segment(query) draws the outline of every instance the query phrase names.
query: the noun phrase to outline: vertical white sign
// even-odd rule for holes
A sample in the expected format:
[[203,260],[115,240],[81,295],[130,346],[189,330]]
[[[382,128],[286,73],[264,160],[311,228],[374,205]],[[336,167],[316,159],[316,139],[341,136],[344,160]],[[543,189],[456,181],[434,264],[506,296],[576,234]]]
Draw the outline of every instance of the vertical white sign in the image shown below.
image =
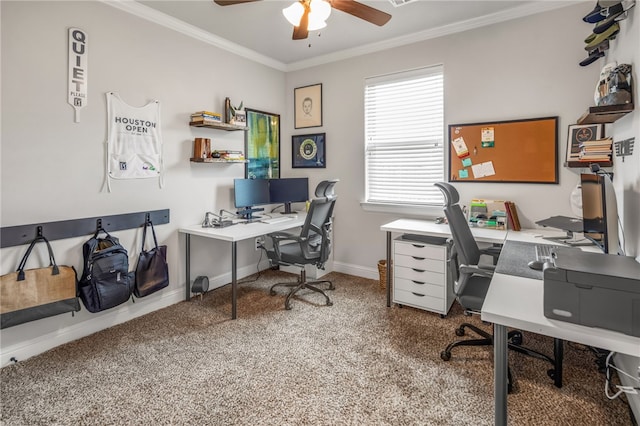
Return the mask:
[[80,120],[79,115],[80,109],[86,105],[87,101],[87,77],[88,55],[87,34],[82,30],[78,28],[69,28],[69,35],[68,73],[68,103],[71,104],[75,111],[75,116],[74,120],[77,124]]

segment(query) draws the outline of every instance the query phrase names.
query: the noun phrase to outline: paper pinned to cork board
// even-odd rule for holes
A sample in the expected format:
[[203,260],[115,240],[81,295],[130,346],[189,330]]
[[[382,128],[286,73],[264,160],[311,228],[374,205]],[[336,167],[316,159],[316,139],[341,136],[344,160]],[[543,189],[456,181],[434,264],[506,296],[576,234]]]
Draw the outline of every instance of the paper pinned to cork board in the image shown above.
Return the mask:
[[478,178],[495,175],[495,170],[493,166],[493,161],[489,161],[484,163],[476,164],[471,166],[474,176],[474,178]]

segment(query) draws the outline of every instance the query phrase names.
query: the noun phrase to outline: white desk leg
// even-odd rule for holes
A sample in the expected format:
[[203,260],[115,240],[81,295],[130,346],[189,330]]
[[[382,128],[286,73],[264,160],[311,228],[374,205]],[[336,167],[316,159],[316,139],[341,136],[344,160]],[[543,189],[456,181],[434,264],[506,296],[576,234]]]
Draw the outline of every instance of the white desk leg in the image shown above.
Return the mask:
[[386,246],[386,264],[387,268],[386,279],[387,303],[387,307],[391,307],[391,261],[392,239],[392,234],[389,230],[387,233]]
[[503,325],[494,324],[494,400],[495,404],[494,424],[497,426],[507,426],[507,421],[508,366],[508,352],[507,327]]
[[185,301],[189,301],[191,297],[190,278],[190,234],[186,232],[186,242],[185,240],[186,248],[185,255],[186,257],[185,262],[186,284],[186,296]]
[[237,242],[233,240],[232,245],[232,319],[236,319],[236,313],[237,291]]

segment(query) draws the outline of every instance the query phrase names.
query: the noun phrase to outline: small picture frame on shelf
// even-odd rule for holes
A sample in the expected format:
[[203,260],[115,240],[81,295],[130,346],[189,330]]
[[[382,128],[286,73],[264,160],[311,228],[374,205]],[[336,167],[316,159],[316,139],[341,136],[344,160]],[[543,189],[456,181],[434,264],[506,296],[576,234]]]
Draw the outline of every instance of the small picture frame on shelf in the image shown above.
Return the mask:
[[593,141],[602,139],[604,136],[604,124],[587,124],[581,125],[575,124],[568,126],[567,150],[566,157],[566,164],[570,167],[576,162],[580,161],[580,153],[581,149],[580,144],[587,141]]
[[246,111],[242,111],[236,110],[234,116],[233,116],[231,121],[233,125],[240,126],[246,126]]
[[325,133],[316,133],[318,134],[300,135],[296,135],[292,136],[292,168],[326,168],[326,144]]

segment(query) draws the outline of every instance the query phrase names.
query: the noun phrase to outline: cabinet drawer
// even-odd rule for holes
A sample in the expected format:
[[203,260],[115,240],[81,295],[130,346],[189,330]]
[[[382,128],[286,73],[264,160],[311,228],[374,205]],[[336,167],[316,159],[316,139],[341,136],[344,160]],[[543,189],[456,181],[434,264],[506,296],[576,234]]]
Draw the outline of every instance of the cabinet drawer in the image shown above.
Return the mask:
[[445,262],[441,260],[420,257],[416,257],[407,255],[402,255],[396,254],[394,258],[395,265],[405,267],[421,270],[431,271],[433,272],[444,273],[445,266]]
[[427,283],[444,287],[446,282],[445,275],[444,273],[439,273],[430,271],[418,270],[411,268],[404,267],[400,267],[396,266],[394,269],[394,279],[404,279]]
[[433,311],[446,314],[444,299],[421,294],[403,290],[394,290],[394,303],[403,304],[414,307]]
[[441,261],[445,261],[446,257],[446,246],[435,246],[421,243],[413,242],[396,241],[394,246],[395,254],[399,254],[424,258],[440,260]]
[[396,277],[394,284],[394,289],[412,292],[429,296],[436,297],[441,299],[445,297],[445,287],[443,286],[417,281],[409,280],[404,278],[400,278]]

